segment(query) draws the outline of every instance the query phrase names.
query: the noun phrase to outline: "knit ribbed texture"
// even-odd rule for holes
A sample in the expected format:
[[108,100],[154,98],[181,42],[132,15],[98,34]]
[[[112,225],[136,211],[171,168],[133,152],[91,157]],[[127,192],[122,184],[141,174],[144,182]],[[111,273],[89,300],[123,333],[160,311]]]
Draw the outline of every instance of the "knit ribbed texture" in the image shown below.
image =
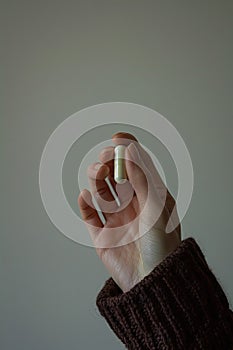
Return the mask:
[[112,329],[129,350],[141,349],[145,350],[162,349],[190,350],[194,349],[229,350],[233,348],[233,314],[229,307],[228,301],[220,285],[208,266],[201,250],[193,238],[184,239],[178,248],[168,256],[146,277],[129,291],[124,294],[111,277],[97,296],[96,303],[101,314],[105,318]]

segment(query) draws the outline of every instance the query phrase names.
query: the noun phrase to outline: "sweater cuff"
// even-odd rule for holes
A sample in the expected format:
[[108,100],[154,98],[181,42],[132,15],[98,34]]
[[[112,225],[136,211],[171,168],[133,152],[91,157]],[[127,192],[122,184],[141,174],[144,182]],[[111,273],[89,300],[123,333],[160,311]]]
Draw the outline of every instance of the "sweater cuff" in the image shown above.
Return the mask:
[[232,349],[233,341],[233,321],[228,301],[220,285],[208,266],[202,252],[194,239],[190,237],[182,241],[179,247],[169,255],[147,276],[126,293],[121,290],[112,278],[108,279],[98,296],[96,302],[101,315],[104,316],[111,328],[126,346],[129,349],[203,349]]

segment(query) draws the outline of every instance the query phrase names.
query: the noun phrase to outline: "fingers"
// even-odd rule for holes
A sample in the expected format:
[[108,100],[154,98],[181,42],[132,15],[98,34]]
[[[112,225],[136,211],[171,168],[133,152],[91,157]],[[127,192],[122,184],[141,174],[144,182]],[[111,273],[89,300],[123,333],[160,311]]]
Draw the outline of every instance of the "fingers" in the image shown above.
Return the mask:
[[100,219],[96,210],[93,205],[92,200],[92,198],[90,193],[88,190],[84,189],[80,194],[78,198],[78,204],[80,209],[81,215],[86,224],[90,225],[93,227],[92,229],[92,233],[94,228],[102,228],[104,226],[103,225]]
[[[99,155],[99,160],[104,164],[108,166],[109,170],[109,175],[113,180],[114,176],[114,146],[110,146],[104,148]],[[112,136],[112,140],[116,146],[119,145],[123,145],[127,146],[128,145],[133,141],[137,142],[136,138],[131,134],[122,132],[118,132]]]
[[[155,165],[153,161],[148,153],[140,144],[134,136],[130,134],[121,132],[113,135],[113,141],[116,145],[121,144],[125,144],[127,147],[131,142],[135,146],[135,150],[133,151],[133,146],[129,145],[133,152],[131,153],[137,155],[138,165],[141,166],[140,159],[144,166],[143,171],[146,170],[150,174],[149,178],[151,179],[153,186],[149,187],[155,189],[156,196],[160,201],[164,208],[167,208],[169,215],[172,214],[172,219],[170,216],[170,220],[168,224],[168,232],[177,227],[177,231],[179,236],[180,236],[179,218],[177,213],[175,200],[167,188],[159,174]],[[140,171],[137,166],[133,167],[132,162],[127,162],[127,171],[130,181],[133,186],[139,200],[143,203],[145,203],[145,198],[148,193],[149,184],[147,182],[147,190],[142,191],[143,188],[145,188],[145,177]],[[135,179],[135,174],[138,176]],[[137,149],[138,155],[136,152]]]
[[137,198],[139,202],[139,206],[142,207],[146,203],[147,199],[156,198],[161,202],[161,205],[165,205],[166,198],[167,194],[171,196],[161,178],[150,156],[133,135],[128,133],[119,132],[119,133],[113,135],[112,137],[113,141],[116,145],[123,144],[126,146],[126,158],[129,158],[126,161],[126,169],[129,181],[131,184],[136,194]]
[[111,137],[115,145],[126,145],[126,162],[125,160],[126,165],[126,169],[129,181],[131,184],[137,196],[139,203],[143,204],[146,201],[148,193],[148,184],[147,179],[148,175],[148,170],[145,163],[145,151],[143,152],[142,148],[135,137],[131,134],[122,132],[118,132]]
[[146,202],[148,193],[148,183],[147,179],[149,175],[144,163],[134,143],[130,143],[130,144],[126,149],[126,154],[125,152],[126,158],[125,162],[126,164],[126,169],[129,181],[131,184],[137,196],[139,203],[139,204],[143,205]]
[[106,147],[100,152],[99,157],[100,162],[106,165],[109,169],[109,176],[114,177],[114,147],[112,146],[108,146],[110,147]]
[[[129,181],[122,185],[117,185],[114,180],[114,146],[104,148],[99,155],[100,162],[95,163],[89,166],[87,172],[91,190],[95,198],[107,221],[110,220],[112,213],[122,210],[122,206],[125,201],[127,206],[130,201],[128,198],[132,198],[136,194],[140,210],[144,207],[145,202],[149,209],[151,208],[154,216],[154,208],[158,201],[163,196],[169,208],[174,206],[175,201],[166,188],[150,156],[142,146],[138,142],[134,136],[128,133],[118,132],[112,136],[114,145],[126,145],[125,158],[125,162],[128,179]],[[100,219],[98,213],[93,206],[90,191],[84,190],[80,195],[78,200],[82,216],[85,221],[96,227],[104,227]],[[116,202],[111,190],[106,182],[105,178],[108,178],[113,188],[118,195],[119,203]],[[132,194],[132,196],[128,196],[128,193]]]
[[167,191],[167,189],[162,179],[161,178],[157,169],[155,166],[153,161],[148,153],[133,135],[128,133],[119,132],[115,134],[112,137],[113,142],[117,145],[119,144],[123,144],[127,146],[131,143],[133,143],[137,149],[141,158],[142,159],[144,164],[148,170],[150,172],[153,179],[154,185],[156,188],[163,189],[163,191]]
[[113,137],[113,142],[117,144],[122,144],[121,142],[125,142],[123,144],[128,145],[129,145],[132,141],[138,150],[141,158],[153,177],[157,185],[160,186],[164,185],[164,184],[150,156],[146,151],[140,144],[138,141],[132,134],[120,132],[121,133],[114,134]]
[[[125,156],[129,159],[125,161],[126,165],[126,169],[129,181],[131,184],[137,196],[138,200],[141,205],[146,202],[148,194],[148,179],[151,178],[150,173],[153,169],[153,174],[158,180],[160,186],[160,178],[156,169],[150,157],[147,153],[138,142],[134,135],[127,133],[122,132],[118,132],[111,137],[115,145],[126,145],[126,151]],[[153,181],[150,180],[151,185],[154,185]],[[114,149],[110,151],[114,153]],[[148,167],[151,167],[150,172]]]
[[90,186],[91,191],[94,195],[96,199],[101,198],[107,201],[113,201],[113,197],[105,180],[106,177],[108,177],[110,171],[108,167],[104,164],[98,163],[94,163],[89,166],[87,170],[87,174]]

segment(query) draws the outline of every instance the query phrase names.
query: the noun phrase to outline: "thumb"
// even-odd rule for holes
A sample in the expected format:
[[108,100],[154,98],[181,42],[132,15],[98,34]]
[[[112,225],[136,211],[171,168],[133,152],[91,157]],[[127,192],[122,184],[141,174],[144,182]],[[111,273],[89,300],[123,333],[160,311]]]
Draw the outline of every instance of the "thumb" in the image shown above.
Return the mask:
[[142,205],[146,202],[148,194],[148,171],[143,161],[135,144],[134,143],[130,143],[130,145],[126,148],[125,153],[125,158],[126,170],[128,177],[128,179],[132,186],[136,194],[140,206]]

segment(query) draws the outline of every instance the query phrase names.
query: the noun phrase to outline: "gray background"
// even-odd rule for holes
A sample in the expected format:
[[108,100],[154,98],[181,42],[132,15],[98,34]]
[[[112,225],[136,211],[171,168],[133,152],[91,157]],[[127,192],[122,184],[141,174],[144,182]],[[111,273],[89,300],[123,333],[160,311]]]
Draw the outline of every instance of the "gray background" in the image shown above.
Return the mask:
[[[233,42],[232,1],[108,1],[1,1],[1,108],[1,188],[0,319],[0,349],[5,350],[124,349],[99,315],[95,306],[95,298],[108,275],[92,248],[82,246],[71,241],[57,231],[46,214],[41,202],[38,184],[38,167],[43,147],[53,130],[68,116],[85,107],[103,102],[116,101],[135,102],[155,109],[173,123],[184,139],[192,157],[195,176],[195,186],[191,205],[183,223],[183,237],[192,236],[196,238],[228,297],[232,308],[233,298],[232,257],[232,134]],[[66,161],[67,167],[64,171],[64,187],[71,204],[76,208],[77,185],[74,180],[73,167],[77,165],[78,153],[74,146]],[[174,165],[162,147],[157,149],[152,143],[153,152],[157,152],[172,189],[176,191],[176,176]],[[149,139],[139,130],[134,131],[146,145]],[[115,130],[110,126],[103,134],[108,139]],[[101,131],[96,131],[96,143],[100,139]]]

